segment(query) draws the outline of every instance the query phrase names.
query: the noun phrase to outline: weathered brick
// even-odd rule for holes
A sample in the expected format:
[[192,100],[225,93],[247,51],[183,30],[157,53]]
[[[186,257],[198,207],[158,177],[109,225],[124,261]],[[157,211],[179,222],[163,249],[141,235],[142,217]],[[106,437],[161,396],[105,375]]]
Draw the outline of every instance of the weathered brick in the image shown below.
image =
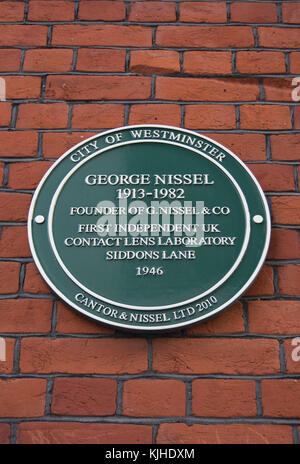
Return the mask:
[[255,340],[223,339],[170,339],[166,338],[153,340],[153,369],[160,372],[190,374],[253,374],[251,375],[279,373],[279,346],[277,341],[273,340],[263,340],[259,339]]
[[130,65],[130,71],[143,74],[164,74],[180,72],[179,53],[175,51],[163,50],[137,50],[131,52]]
[[94,129],[107,129],[117,127],[123,125],[124,117],[124,106],[119,104],[83,104],[81,105],[74,105],[72,115],[72,128],[87,129],[91,128]]
[[[0,68],[1,72],[18,71],[19,71],[20,67],[21,54],[21,50],[13,49],[0,49]],[[0,5],[1,7],[1,2]]]
[[92,0],[86,1],[84,0],[79,3],[78,19],[83,20],[88,20],[95,21],[99,20],[104,21],[121,21],[125,19],[126,15],[126,8],[124,2],[113,0],[115,1],[108,1],[102,0],[101,2]]
[[275,43],[277,48],[300,48],[300,33],[299,29],[295,28],[290,28],[286,27],[282,28],[278,27],[258,27],[259,45],[261,47],[273,48]]
[[292,427],[285,425],[253,424],[230,424],[220,425],[222,424],[204,425],[197,424],[190,426],[183,424],[177,424],[168,423],[159,425],[157,440],[157,444],[196,444],[281,444],[293,444]]
[[51,407],[51,412],[57,415],[80,416],[107,416],[114,415],[116,411],[116,405],[117,383],[115,379],[93,378],[56,378],[54,382],[53,397]]
[[181,381],[175,380],[143,379],[136,379],[134,380],[130,380],[124,383],[123,392],[123,415],[138,417],[151,417],[174,416],[185,416],[185,401],[186,389],[185,384]]
[[295,187],[293,171],[293,167],[291,166],[277,164],[275,165],[269,164],[249,164],[248,167],[256,177],[264,191],[294,191]]
[[186,330],[187,335],[211,335],[222,334],[241,333],[245,331],[243,317],[243,308],[241,302],[236,302],[235,304],[205,322],[201,322],[187,329]]
[[176,21],[175,3],[171,2],[166,2],[152,1],[146,0],[148,1],[136,2],[131,2],[129,20],[133,22],[169,22]]
[[[285,353],[286,371],[289,374],[299,374],[300,372],[300,340],[299,336],[294,338],[285,340],[283,343]],[[296,398],[292,397],[295,402]]]
[[51,0],[51,7],[48,1],[44,0],[33,0],[29,4],[28,20],[33,21],[47,21],[45,22],[54,21],[72,21],[74,18],[74,2],[66,1]]
[[300,52],[291,52],[289,55],[290,67],[290,71],[292,74],[296,74],[300,73]]
[[196,380],[192,383],[192,411],[193,415],[203,417],[247,417],[256,416],[257,411],[256,404],[255,381],[235,380],[202,379]]
[[263,410],[265,416],[286,418],[293,417],[299,417],[300,409],[300,403],[296,400],[300,395],[300,381],[293,379],[281,379],[279,380],[267,379],[261,381],[262,402]]
[[54,26],[53,31],[52,45],[90,46],[91,45],[112,47],[113,46],[136,47],[137,43],[141,47],[148,47],[152,46],[152,27],[134,25],[130,26],[118,25],[93,25],[88,26],[84,25],[62,25]]
[[25,222],[27,220],[28,212],[31,200],[31,195],[28,194],[8,192],[0,192],[0,220],[5,222],[14,221],[14,222],[21,221]]
[[130,109],[129,124],[168,124],[176,126],[180,126],[181,116],[181,111],[179,105],[171,104],[150,104],[140,104],[132,105]]
[[290,161],[299,161],[299,152],[300,134],[280,134],[278,135],[270,135],[271,144],[272,160]]
[[264,265],[260,271],[257,277],[254,282],[249,288],[246,293],[246,296],[261,296],[265,295],[265,296],[274,294],[274,280],[273,271],[272,266]]
[[45,333],[49,332],[51,328],[52,307],[53,303],[52,300],[47,299],[29,299],[14,299],[0,300],[0,333],[26,333],[30,332]]
[[300,329],[299,310],[300,312],[300,302],[296,301],[275,301],[264,300],[260,301],[248,301],[248,311],[249,331],[253,333],[272,334],[295,334],[299,333]]
[[270,246],[268,254],[268,259],[278,260],[283,259],[287,260],[300,258],[300,236],[298,230],[278,229],[272,229]]
[[26,52],[23,69],[24,71],[39,72],[67,72],[71,71],[73,56],[73,50],[59,49],[60,50],[52,49],[35,49],[33,50],[27,50]]
[[9,444],[10,442],[10,425],[8,424],[1,423],[0,426],[0,444]]
[[299,106],[295,106],[294,111],[294,121],[295,129],[299,129],[300,127],[300,110],[299,112],[300,107]]
[[158,76],[156,84],[156,98],[170,100],[193,101],[198,101],[200,95],[202,101],[224,101],[257,100],[259,97],[259,88],[257,79],[247,78],[228,78],[224,79],[218,78],[193,78],[170,77]]
[[11,121],[11,115],[12,107],[11,103],[1,101],[0,104],[0,126],[5,127],[5,126],[9,126]]
[[95,339],[73,338],[52,339],[36,338],[27,338],[22,340],[20,365],[22,372],[27,373],[31,372],[48,373],[55,372],[84,374],[91,373],[107,374],[138,373],[147,369],[147,345],[145,340],[141,339]]
[[121,424],[108,424],[71,422],[24,422],[18,426],[18,443],[21,444],[109,444],[152,444],[152,427],[145,425]]
[[181,22],[212,23],[218,23],[227,22],[227,17],[226,2],[202,2],[194,1],[184,2],[179,3],[180,11],[179,9],[180,14],[179,18]]
[[151,91],[151,78],[138,76],[48,76],[47,81],[46,98],[50,99],[71,100],[109,100],[146,99],[150,97]]
[[213,52],[215,51],[186,51],[183,55],[183,70],[185,73],[205,75],[206,74],[232,74],[232,59],[231,52],[221,51]]
[[15,189],[20,189],[24,190],[29,189],[35,189],[43,176],[51,166],[54,163],[47,161],[33,161],[31,162],[21,162],[11,163],[9,167],[9,172],[8,187]]
[[24,131],[20,132],[16,131],[0,131],[0,156],[10,158],[29,157],[36,156],[37,153],[38,135],[37,133],[29,131]]
[[157,30],[156,40],[157,46],[170,47],[205,48],[247,47],[252,47],[254,43],[253,33],[251,27],[247,26],[159,26]]
[[2,294],[17,293],[19,286],[19,281],[20,263],[14,262],[4,261],[0,261],[0,293]]
[[25,6],[24,2],[12,1],[4,1],[0,3],[0,22],[14,22],[23,21],[24,17]]
[[22,46],[20,47],[28,46],[47,46],[47,36],[48,30],[47,26],[27,25],[0,25],[0,46]]
[[235,107],[232,105],[187,105],[185,113],[185,127],[192,129],[234,129],[236,125]]
[[95,49],[88,49],[80,48],[78,51],[77,61],[76,66],[76,70],[84,71],[111,72],[125,72],[125,64],[126,52],[125,50]]
[[3,227],[0,242],[0,255],[5,258],[8,257],[13,258],[26,257],[30,257],[31,253],[29,247],[27,236],[27,226],[11,226],[9,227]]
[[300,266],[295,264],[286,264],[288,265],[278,267],[279,293],[286,295],[299,296],[300,294],[299,282],[300,276]]
[[50,293],[50,289],[49,288],[42,277],[34,263],[27,263],[26,266],[24,285],[24,290],[26,293],[41,294],[46,294]]
[[4,172],[5,164],[1,162],[0,165],[0,186],[3,186],[4,178]]
[[276,7],[275,3],[264,3],[250,2],[233,2],[231,5],[231,21],[235,22],[252,23],[270,23],[277,22],[277,14]]
[[262,161],[266,160],[266,145],[265,136],[262,134],[207,134],[208,136],[222,144],[231,150],[244,161]]
[[300,224],[300,195],[298,196],[288,196],[272,197],[271,202],[272,200],[272,210],[273,222],[276,224],[296,224],[294,225]]
[[298,2],[283,2],[282,5],[282,14],[283,22],[286,23],[291,23],[298,24],[300,21],[300,6]]
[[0,413],[1,417],[40,417],[44,415],[46,391],[46,379],[6,379],[4,380],[0,380],[0,394],[2,400],[0,404]]
[[68,123],[68,105],[64,103],[50,103],[44,104],[29,103],[25,104],[21,104],[19,107],[17,122],[16,127],[19,128],[28,128],[45,129],[66,128]]
[[[87,132],[82,133],[78,132],[71,133],[63,132],[57,133],[43,133],[43,153],[45,157],[50,158],[57,158],[72,147],[77,144],[96,134]],[[0,148],[1,150],[1,143]],[[0,135],[1,138],[1,132]]]
[[261,74],[286,73],[285,57],[284,53],[280,52],[272,51],[238,51],[236,55],[236,67],[237,71],[241,73]]
[[83,316],[73,309],[70,308],[64,304],[60,301],[57,302],[57,317],[56,330],[61,333],[78,334],[114,334],[114,329],[99,323],[96,323],[96,321]]
[[292,99],[291,94],[293,89],[292,84],[292,78],[280,78],[270,77],[263,79],[263,83],[265,95],[265,100],[276,101],[282,101],[291,102]]
[[291,123],[290,110],[288,106],[268,105],[242,105],[240,108],[240,127],[243,129],[272,130],[284,130],[291,129]]
[[5,346],[5,360],[1,360],[0,363],[0,374],[11,374],[13,370],[14,358],[15,340],[11,338],[5,338],[1,337],[2,340],[4,340]]

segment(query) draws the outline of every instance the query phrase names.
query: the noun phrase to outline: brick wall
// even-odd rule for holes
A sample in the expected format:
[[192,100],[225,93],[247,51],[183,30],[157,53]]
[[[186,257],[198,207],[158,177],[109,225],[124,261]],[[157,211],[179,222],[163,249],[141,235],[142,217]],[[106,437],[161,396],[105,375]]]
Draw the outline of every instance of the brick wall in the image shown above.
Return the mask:
[[[300,361],[293,360],[294,338],[300,335],[300,205],[299,182],[300,105],[292,100],[292,78],[300,74],[300,3],[285,1],[166,1],[21,0],[0,2],[0,72],[6,83],[6,101],[0,101],[0,336],[6,340],[6,361],[0,361],[0,443],[298,443],[300,420]],[[135,123],[169,124],[200,131],[229,147],[245,161],[260,181],[267,195],[273,218],[272,240],[268,258],[257,280],[239,302],[214,319],[185,330],[166,335],[148,336],[125,334],[87,320],[56,299],[39,276],[30,254],[26,236],[26,220],[32,194],[41,177],[55,159],[74,144],[104,129]]]

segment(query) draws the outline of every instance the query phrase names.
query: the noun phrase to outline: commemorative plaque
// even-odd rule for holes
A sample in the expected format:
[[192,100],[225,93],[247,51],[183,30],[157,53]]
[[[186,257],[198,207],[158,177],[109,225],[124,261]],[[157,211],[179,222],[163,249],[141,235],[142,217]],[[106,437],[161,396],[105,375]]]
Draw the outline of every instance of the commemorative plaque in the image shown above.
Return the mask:
[[166,330],[199,322],[217,314],[238,299],[253,281],[261,268],[267,252],[270,234],[270,218],[267,203],[259,184],[246,166],[229,150],[209,138],[187,130],[167,126],[146,125],[123,127],[96,135],[72,148],[58,159],[41,181],[32,200],[28,221],[29,239],[33,257],[40,272],[48,284],[59,297],[76,310],[97,321],[121,328],[148,331]]

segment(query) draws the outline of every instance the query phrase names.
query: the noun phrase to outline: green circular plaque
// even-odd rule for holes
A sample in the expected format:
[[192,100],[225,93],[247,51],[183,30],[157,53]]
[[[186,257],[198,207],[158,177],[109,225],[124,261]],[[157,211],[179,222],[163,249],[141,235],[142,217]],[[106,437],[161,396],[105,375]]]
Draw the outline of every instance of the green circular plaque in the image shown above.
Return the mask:
[[28,220],[29,240],[34,259],[41,274],[55,293],[76,310],[98,321],[122,328],[140,330],[165,330],[198,322],[216,314],[237,300],[256,277],[266,256],[270,237],[270,217],[266,200],[258,183],[246,166],[230,151],[215,141],[191,131],[167,126],[146,125],[123,127],[102,133],[80,143],[61,156],[42,179],[33,197]]

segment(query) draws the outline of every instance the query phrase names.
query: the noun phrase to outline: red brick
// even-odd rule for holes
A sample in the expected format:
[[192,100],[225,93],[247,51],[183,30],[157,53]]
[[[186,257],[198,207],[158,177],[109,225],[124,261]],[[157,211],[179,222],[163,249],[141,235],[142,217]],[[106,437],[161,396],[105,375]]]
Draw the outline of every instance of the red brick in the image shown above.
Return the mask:
[[254,45],[253,33],[251,27],[247,26],[159,26],[157,30],[156,42],[158,46],[171,47],[204,48],[216,48],[239,47],[250,47]]
[[232,74],[232,61],[231,52],[227,52],[219,51],[216,52],[212,51],[188,51],[184,53],[183,70],[185,73],[205,75],[208,74]]
[[20,2],[5,1],[0,3],[0,22],[14,22],[23,21],[24,17],[25,4],[22,2]]
[[180,10],[180,15],[179,19],[183,22],[212,23],[218,23],[227,22],[227,17],[226,2],[203,2],[191,1],[189,2],[183,2],[179,4]]
[[168,124],[178,126],[180,126],[181,116],[181,111],[179,105],[171,104],[148,104],[140,104],[132,105],[130,109],[129,124]]
[[292,74],[296,74],[300,73],[300,52],[291,52],[289,55],[290,67],[290,71]]
[[296,295],[296,296],[300,295],[299,280],[300,282],[300,265],[292,264],[286,264],[288,265],[278,267],[279,283],[279,293],[287,295]]
[[297,24],[300,23],[300,6],[298,2],[283,2],[282,5],[282,14],[283,22],[286,23],[293,23]]
[[261,74],[286,73],[285,58],[283,52],[269,51],[239,51],[236,55],[236,67],[237,71],[241,73]]
[[295,191],[293,168],[292,166],[276,164],[275,165],[269,164],[249,164],[248,167],[256,177],[264,191],[279,191],[277,192],[286,191]]
[[[0,361],[0,374],[8,374],[12,373],[14,360],[14,356],[15,340],[11,338],[4,338],[5,342],[5,361],[1,360]],[[3,337],[0,338],[3,340]]]
[[264,265],[260,271],[257,278],[247,291],[246,296],[265,296],[274,294],[273,270],[271,266]]
[[300,396],[300,381],[293,379],[281,379],[279,380],[267,379],[262,381],[261,385],[263,410],[265,416],[274,417],[282,417],[286,418],[291,417],[299,417],[300,409],[300,404],[298,400]]
[[276,7],[275,3],[267,3],[247,2],[233,2],[231,5],[231,22],[256,23],[268,23],[277,22],[277,14]]
[[142,372],[147,369],[147,345],[145,340],[141,339],[95,339],[73,338],[54,339],[36,338],[27,338],[22,340],[21,355],[21,371],[25,373],[33,372],[46,373],[56,372],[86,374],[96,373],[101,374],[121,374],[125,373],[132,374]]
[[26,422],[18,425],[18,443],[21,444],[110,444],[152,444],[152,426],[143,425],[99,423],[61,422]]
[[67,1],[63,1],[51,0],[51,8],[48,1],[33,0],[29,4],[28,20],[31,21],[74,21],[74,2]]
[[14,258],[25,257],[30,257],[31,253],[29,247],[27,236],[27,226],[11,226],[9,227],[3,227],[1,236],[0,245],[0,255],[5,258],[6,257]]
[[4,178],[4,170],[5,164],[1,162],[0,165],[0,186],[4,185],[3,184]]
[[272,197],[272,208],[273,222],[276,224],[293,224],[297,225],[300,224],[300,195],[298,196],[288,196]]
[[114,329],[113,329],[102,324],[98,323],[94,320],[89,319],[73,309],[70,308],[64,304],[60,301],[58,301],[57,306],[57,319],[56,328],[57,332],[63,333],[67,333],[92,334],[114,334]]
[[175,3],[171,2],[167,2],[151,1],[147,0],[142,2],[131,2],[129,21],[146,22],[167,22],[176,21]]
[[197,339],[169,339],[166,338],[153,340],[153,369],[160,372],[188,374],[232,374],[251,375],[279,373],[279,349],[278,342],[274,340],[267,340],[212,339],[207,338]]
[[299,29],[295,28],[291,28],[283,27],[285,28],[275,27],[258,27],[259,42],[259,46],[262,47],[273,48],[275,43],[277,48],[300,48],[300,34]]
[[278,135],[270,135],[271,144],[272,158],[273,160],[292,161],[299,161],[299,154],[300,134],[280,134]]
[[68,105],[64,103],[50,103],[44,104],[28,103],[26,104],[21,104],[19,107],[17,122],[16,127],[19,128],[52,129],[59,128],[63,128],[67,127],[68,121]]
[[146,99],[150,97],[151,91],[151,77],[129,76],[48,76],[47,81],[46,98],[50,99],[71,100],[110,100],[115,99],[119,100],[136,99]]
[[47,38],[48,28],[47,26],[27,25],[0,25],[0,46],[22,46],[20,47],[29,46],[47,46]]
[[206,322],[201,322],[186,330],[187,335],[211,335],[222,334],[241,333],[245,330],[244,326],[243,315],[243,308],[241,303],[237,302],[226,310],[216,315],[215,317],[211,318]]
[[79,416],[105,416],[114,415],[116,411],[116,404],[117,384],[116,380],[100,378],[56,378],[54,382],[53,396],[51,408],[51,412],[58,415]]
[[271,235],[271,239],[270,248],[268,254],[268,259],[278,260],[279,259],[283,259],[287,260],[300,258],[300,238],[298,230],[278,229],[273,229]]
[[266,147],[265,136],[262,134],[206,134],[210,137],[215,140],[224,145],[231,150],[244,161],[262,161],[266,160]]
[[0,261],[0,293],[2,294],[17,293],[19,286],[19,281],[20,263],[14,262],[10,262]]
[[259,88],[257,79],[245,78],[226,78],[225,80],[220,78],[193,78],[170,77],[158,76],[156,84],[156,98],[160,99],[188,101],[199,101],[199,96],[201,96],[201,101],[227,101],[256,100],[259,98]]
[[95,134],[86,132],[82,133],[78,132],[70,133],[62,133],[47,133],[43,134],[43,153],[45,157],[53,158],[57,158],[72,147],[77,144],[81,142]]
[[[300,110],[299,112],[300,106],[295,106],[294,111],[294,119],[295,129],[299,129],[300,127]],[[298,159],[299,161],[299,156]]]
[[0,192],[0,220],[5,222],[12,221],[27,221],[28,212],[31,200],[31,195],[20,193],[12,193]]
[[71,71],[73,56],[73,50],[37,49],[32,50],[27,50],[26,52],[24,64],[23,69],[24,71],[41,72],[67,72]]
[[82,0],[79,5],[78,18],[80,20],[88,20],[95,21],[99,20],[104,21],[121,21],[125,19],[126,15],[126,8],[124,2],[113,0],[115,1],[86,1]]
[[46,379],[7,379],[5,380],[0,380],[0,394],[2,400],[0,404],[0,413],[1,417],[40,417],[44,415],[46,391]]
[[256,395],[255,382],[251,381],[238,380],[200,379],[202,380],[195,380],[192,385],[192,411],[193,415],[203,417],[245,417],[256,416],[257,409],[256,406]]
[[25,333],[31,332],[46,333],[51,330],[51,326],[52,308],[53,304],[52,300],[34,299],[24,299],[14,299],[0,300],[0,312],[1,316],[0,323],[0,333]]
[[41,294],[46,294],[50,293],[50,289],[49,288],[42,277],[34,263],[29,263],[26,265],[26,269],[24,285],[24,290],[26,293]]
[[11,116],[12,104],[7,102],[2,102],[1,100],[0,105],[0,126],[9,126],[11,121]]
[[177,444],[264,444],[293,444],[292,427],[284,425],[254,424],[232,424],[220,425],[222,424],[204,425],[197,424],[190,426],[183,424],[177,424],[167,423],[159,426],[157,440],[157,444],[168,444],[172,443]]
[[126,50],[102,49],[86,49],[82,48],[78,50],[77,62],[76,65],[76,70],[86,71],[109,72],[124,72],[125,69]]
[[9,169],[9,174],[8,187],[15,189],[35,189],[43,176],[53,163],[46,161],[33,161],[31,162],[23,162],[11,163]]
[[[11,49],[1,49],[0,52],[0,71],[3,72],[15,71],[19,71],[20,67],[21,54],[21,50]],[[1,7],[1,2],[0,5]]]
[[291,129],[291,124],[290,111],[289,107],[272,105],[242,105],[240,108],[240,127],[243,129],[273,130],[284,130]]
[[249,329],[251,333],[274,334],[297,334],[300,330],[300,322],[299,318],[300,306],[300,302],[296,301],[275,301],[264,300],[260,301],[248,301],[248,311]]
[[292,84],[292,79],[276,78],[270,77],[272,78],[263,78],[263,82],[265,94],[265,99],[273,101],[284,101],[291,102],[291,94],[293,89]]
[[136,379],[134,380],[130,380],[124,383],[123,392],[123,415],[127,416],[142,417],[182,416],[185,416],[185,403],[186,389],[185,385],[182,381],[174,380],[142,379]]
[[236,126],[235,107],[232,105],[187,105],[185,113],[185,127],[191,129],[234,129]]
[[16,158],[36,156],[37,152],[38,134],[34,132],[26,131],[19,132],[17,131],[0,131],[0,157],[11,158]]
[[0,444],[9,444],[10,442],[10,425],[8,424],[2,424],[1,422],[0,427]]
[[[300,340],[299,336],[294,338],[285,340],[283,343],[284,348],[285,352],[286,367],[286,371],[288,374],[293,373],[299,374],[300,372]],[[297,402],[297,398],[293,398],[295,399],[293,400]]]
[[80,105],[76,105],[73,107],[72,118],[72,128],[87,129],[91,128],[96,129],[107,129],[117,127],[123,125],[124,117],[124,106],[119,104],[84,104]]
[[84,25],[62,25],[54,26],[53,31],[52,45],[90,46],[91,45],[112,47],[113,46],[136,47],[137,43],[141,47],[148,47],[152,46],[152,27],[143,26],[103,25],[93,25],[88,26]]
[[130,71],[132,72],[144,74],[164,74],[180,72],[179,53],[174,51],[164,50],[137,50],[131,52],[130,67]]

